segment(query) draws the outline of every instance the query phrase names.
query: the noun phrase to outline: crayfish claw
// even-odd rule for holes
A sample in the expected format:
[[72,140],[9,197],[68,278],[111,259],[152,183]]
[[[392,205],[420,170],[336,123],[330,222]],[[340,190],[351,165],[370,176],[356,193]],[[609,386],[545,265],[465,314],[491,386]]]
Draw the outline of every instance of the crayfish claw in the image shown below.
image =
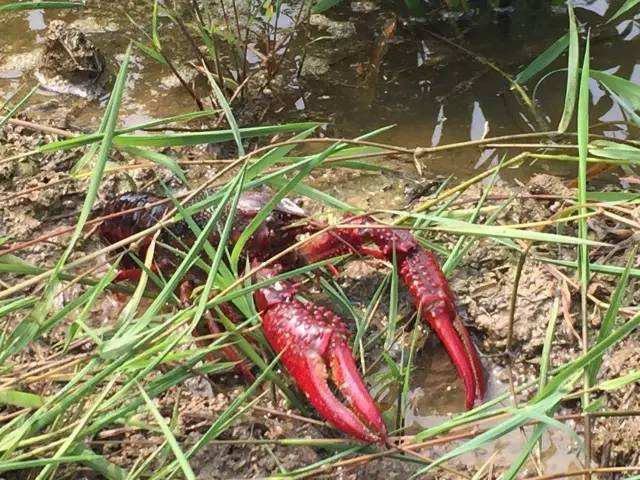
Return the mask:
[[368,441],[382,441],[386,439],[386,427],[383,421],[378,408],[372,399],[358,371],[352,353],[345,341],[335,342],[329,353],[332,376],[334,383],[352,408],[353,412],[358,416],[359,420],[373,432],[375,432],[376,438]]
[[[386,441],[386,429],[378,408],[369,394],[359,373],[347,342],[347,330],[340,318],[330,310],[310,304],[304,304],[295,298],[293,285],[280,281],[271,286],[257,290],[254,297],[262,319],[265,336],[274,350],[280,355],[281,362],[319,414],[335,427],[350,436],[369,443],[380,443]],[[346,402],[342,402],[334,393],[329,384],[329,377]]]
[[[299,386],[319,414],[335,427],[344,433],[360,440],[371,443],[379,443],[386,439],[386,431],[379,412],[368,393],[360,381],[362,389],[353,388],[353,383],[341,379],[341,359],[336,359],[336,364],[331,366],[331,376],[334,383],[347,400],[347,405],[343,404],[329,388],[327,366],[324,359],[315,352],[309,352],[305,359],[306,372],[300,378],[296,378]],[[363,404],[367,404],[367,411],[360,411],[358,407]]]
[[476,399],[482,399],[485,391],[485,383],[483,369],[469,332],[457,316],[453,295],[444,276],[431,252],[420,247],[414,249],[404,256],[400,264],[400,273],[418,310],[423,321],[427,323],[440,339],[458,372],[464,384],[465,390],[465,403],[468,410],[474,406]]
[[470,334],[468,330],[457,315],[456,315],[452,323],[459,335],[472,368],[475,381],[477,398],[481,400],[484,398],[486,391],[486,381],[484,377],[484,370]]
[[364,216],[348,218],[350,224],[362,224],[362,228],[339,229],[314,238],[301,248],[301,256],[310,262],[353,251],[370,256],[397,262],[400,275],[409,292],[415,306],[420,313],[421,319],[429,325],[439,337],[463,381],[465,389],[465,401],[467,408],[472,408],[476,400],[484,398],[485,384],[483,369],[469,332],[456,315],[455,298],[441,269],[433,253],[425,249],[408,230],[381,226],[372,229],[365,224],[376,224],[374,219]]
[[484,385],[483,374],[475,350],[470,352],[456,329],[447,309],[436,308],[432,308],[426,309],[422,317],[431,327],[441,341],[450,358],[463,382],[465,390],[465,405],[468,410],[474,406],[476,398],[482,398],[484,393]]

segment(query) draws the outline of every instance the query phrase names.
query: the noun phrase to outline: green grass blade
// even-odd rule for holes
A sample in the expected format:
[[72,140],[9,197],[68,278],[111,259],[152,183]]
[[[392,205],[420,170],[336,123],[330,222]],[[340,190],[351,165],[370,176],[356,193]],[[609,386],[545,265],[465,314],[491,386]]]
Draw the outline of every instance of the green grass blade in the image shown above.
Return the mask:
[[613,159],[621,159],[640,164],[640,149],[631,145],[605,140],[595,140],[589,144],[589,153],[596,156]]
[[405,421],[406,410],[409,404],[409,392],[411,384],[411,374],[413,370],[413,366],[418,336],[420,332],[420,310],[417,313],[417,319],[413,328],[410,341],[408,357],[406,362],[403,367],[403,371],[402,388],[399,402],[401,407],[400,414],[401,423],[400,424],[401,428],[404,425]]
[[85,462],[99,458],[99,456],[90,454],[85,454],[81,455],[75,455],[60,457],[54,460],[46,458],[42,459],[10,462],[12,461],[0,462],[0,473],[21,470],[31,469],[46,466],[52,464],[57,464]]
[[559,306],[559,297],[556,297],[550,311],[549,319],[545,335],[541,357],[538,390],[542,391],[546,383],[551,363],[551,352],[556,329]]
[[148,409],[151,413],[159,426],[181,469],[185,476],[189,480],[195,480],[196,478],[194,473],[190,466],[188,461],[178,443],[170,428],[167,424],[164,418],[155,405],[142,386],[137,383],[138,389],[146,404]]
[[54,1],[26,1],[24,2],[14,2],[2,5],[0,5],[0,11],[13,11],[22,10],[45,9],[60,9],[79,8],[85,6],[84,2]]
[[[623,267],[592,262],[589,265],[589,271],[619,276],[623,274],[625,270]],[[542,262],[558,265],[574,269],[578,269],[578,262],[575,261],[561,260],[545,257],[537,257],[536,255],[535,259]],[[629,275],[632,277],[640,277],[640,269],[636,268],[629,269]]]
[[237,148],[239,157],[242,157],[246,154],[242,142],[241,133],[230,106],[224,94],[209,70],[205,68],[205,72],[218,104],[222,109],[232,132]]
[[623,376],[607,380],[597,385],[598,390],[610,391],[619,389],[629,384],[637,382],[640,378],[640,370],[634,370]]
[[[637,249],[634,248],[629,255],[625,268],[610,301],[610,305],[602,321],[596,342],[599,342],[609,335],[613,329],[623,298],[627,288],[631,266],[635,263]],[[602,363],[602,359],[596,359],[590,367],[589,370],[590,383],[594,385]]]
[[168,67],[169,64],[163,55],[158,51],[138,41],[134,41],[134,44],[146,55],[150,58],[163,66]]
[[592,70],[590,72],[591,77],[595,79],[603,85],[626,112],[636,124],[640,124],[640,115],[637,113],[640,109],[640,85],[626,79],[602,71]]
[[[292,188],[290,192],[304,196],[314,201],[328,206],[344,212],[359,212],[361,210],[327,193],[312,187],[303,183],[300,183]],[[266,183],[275,188],[282,188],[287,184],[286,179],[277,177],[273,177]]]
[[153,4],[151,24],[152,43],[157,51],[161,51],[162,48],[158,31],[158,0],[154,0]]
[[181,180],[184,185],[188,185],[187,179],[182,169],[175,159],[165,154],[140,148],[132,147],[125,147],[122,149],[134,157],[136,156],[141,157],[169,170],[178,178]]
[[430,220],[437,225],[430,228],[437,231],[474,236],[498,238],[529,240],[539,242],[546,242],[554,244],[560,243],[564,244],[575,245],[608,246],[600,242],[564,235],[546,233],[533,230],[520,229],[507,226],[479,224],[475,224],[438,216],[394,211],[390,210],[389,213],[403,215],[410,217]]
[[[578,194],[579,214],[583,217],[578,220],[578,234],[581,240],[588,240],[588,228],[586,216],[587,212],[586,204],[587,200],[587,164],[589,133],[589,94],[590,47],[589,36],[587,39],[580,81],[578,104],[578,146],[579,154],[578,177]],[[580,285],[580,304],[582,339],[582,347],[584,352],[588,351],[589,345],[588,326],[588,304],[589,272],[589,254],[588,245],[584,243],[578,246],[578,274]],[[588,370],[584,370],[584,387],[585,391],[582,397],[582,410],[588,410],[590,400],[588,390],[590,386],[590,378]]]
[[[442,267],[442,271],[446,276],[450,275],[462,259],[472,244],[473,240],[469,241],[465,247],[465,236],[460,236],[455,245]],[[475,223],[479,215],[488,195],[493,188],[498,177],[500,169],[496,169],[490,180],[489,185],[483,189],[482,193],[470,217],[467,221],[472,224]],[[492,220],[490,216],[485,223],[490,224]]]
[[569,48],[567,74],[567,82],[566,86],[564,107],[562,117],[558,126],[558,132],[562,133],[566,131],[571,121],[575,105],[578,88],[579,58],[579,46],[578,31],[572,1],[568,0],[567,5],[569,20]]
[[535,447],[537,443],[541,440],[542,436],[548,428],[548,424],[541,423],[536,425],[533,432],[527,440],[521,451],[516,458],[512,460],[508,470],[500,476],[500,480],[513,480],[520,471],[529,457],[531,452]]
[[[211,143],[219,143],[234,140],[235,136],[233,130],[215,130],[217,131],[194,132],[182,132],[173,134],[155,135],[121,135],[115,138],[114,142],[116,145],[129,146],[169,147],[172,146],[184,146]],[[308,129],[318,124],[307,122],[302,123],[296,123],[272,126],[240,128],[240,134],[243,139],[294,132]]]
[[[13,117],[31,97],[38,89],[40,86],[36,85],[21,99],[20,99],[8,113],[0,119],[0,128],[2,128],[9,119]],[[0,5],[0,9],[2,8]]]
[[539,55],[523,70],[514,78],[515,82],[523,84],[534,77],[552,63],[566,50],[569,45],[569,34],[565,34],[557,40],[547,49]]
[[81,447],[75,449],[73,453],[87,457],[87,459],[81,462],[87,466],[100,475],[102,475],[107,480],[125,480],[127,474],[121,467],[107,460],[104,456],[98,455],[90,449]]
[[[247,179],[250,180],[261,174],[265,170],[272,167],[283,160],[285,156],[297,146],[296,144],[292,144],[273,148],[249,166],[246,175]],[[291,138],[292,141],[304,140],[316,130],[317,126],[316,125],[299,133]]]
[[11,300],[1,306],[0,307],[0,318],[1,318],[15,311],[25,308],[29,308],[38,300],[34,297],[25,297]]
[[611,22],[619,17],[623,15],[630,10],[640,3],[640,0],[626,0],[624,4],[607,20],[607,23]]
[[399,299],[399,275],[397,266],[396,251],[397,250],[393,249],[390,289],[389,293],[390,295],[389,301],[388,324],[385,330],[386,332],[386,336],[384,345],[385,351],[390,349],[395,338],[396,327],[397,323]]
[[313,13],[321,13],[337,5],[343,1],[341,0],[318,0],[315,4],[313,8]]
[[44,402],[42,397],[33,393],[4,389],[0,389],[0,405],[8,405],[23,408],[37,408],[43,405]]
[[[182,146],[226,142],[234,139],[233,132],[229,130],[214,130],[210,131],[186,132],[146,135],[128,135],[118,132],[113,141],[114,145],[132,147],[155,147],[160,148],[174,146]],[[259,127],[240,128],[241,138],[252,138],[277,134],[296,132],[318,126],[318,123],[306,122],[280,125]],[[38,147],[37,152],[42,153],[69,149],[102,141],[102,135],[98,133],[82,135],[71,138],[49,143]],[[119,132],[136,130],[143,126],[138,126],[119,130]]]

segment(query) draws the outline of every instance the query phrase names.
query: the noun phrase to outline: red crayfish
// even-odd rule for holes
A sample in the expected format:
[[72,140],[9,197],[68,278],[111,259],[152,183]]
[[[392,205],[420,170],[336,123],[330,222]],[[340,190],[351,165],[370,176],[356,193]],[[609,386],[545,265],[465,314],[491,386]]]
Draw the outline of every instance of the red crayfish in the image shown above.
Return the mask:
[[[349,226],[324,229],[314,222],[299,226],[306,217],[305,212],[291,200],[283,199],[246,243],[245,251],[254,266],[293,245],[301,233],[316,232],[306,242],[279,262],[261,270],[257,274],[260,279],[271,277],[283,270],[304,262],[311,263],[347,253],[357,253],[397,262],[400,274],[421,317],[440,338],[464,383],[467,409],[484,396],[483,369],[469,333],[457,316],[453,295],[434,255],[422,247],[408,230],[380,224],[369,216],[348,217]],[[255,291],[254,300],[261,317],[265,336],[275,352],[281,354],[281,362],[320,415],[346,434],[366,442],[380,442],[386,440],[386,429],[379,410],[366,388],[357,368],[348,343],[348,329],[338,315],[326,308],[296,299],[296,286],[289,282],[281,280]],[[109,217],[99,226],[99,233],[106,242],[115,243],[155,225],[169,209],[169,204],[149,193],[126,193],[108,203],[101,213]],[[234,243],[248,224],[269,201],[271,195],[263,191],[247,191],[240,196],[229,241]],[[171,225],[161,232],[159,244],[191,246],[196,238],[184,220]],[[154,257],[154,269],[170,274],[180,261],[170,250],[157,247]],[[124,257],[119,279],[135,278],[140,272],[132,261]],[[202,273],[193,268],[186,277],[185,284],[196,284],[203,281]],[[329,373],[336,388],[346,400],[345,406],[332,391],[327,380]],[[220,239],[218,230],[214,228],[208,240],[216,247]],[[199,226],[209,218],[205,211],[193,216]],[[142,241],[136,253],[142,259],[150,242]],[[234,359],[238,359],[238,353],[229,348],[226,353]],[[215,321],[210,319],[209,326],[215,329]],[[140,208],[152,203],[156,204],[148,208]]]

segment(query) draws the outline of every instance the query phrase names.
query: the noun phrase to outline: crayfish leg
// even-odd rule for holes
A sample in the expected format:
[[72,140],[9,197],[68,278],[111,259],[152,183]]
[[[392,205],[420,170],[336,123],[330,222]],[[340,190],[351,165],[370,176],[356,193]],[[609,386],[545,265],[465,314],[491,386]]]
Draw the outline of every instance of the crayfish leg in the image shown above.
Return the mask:
[[139,268],[132,268],[130,269],[119,270],[116,276],[113,281],[116,282],[121,282],[131,280],[139,280],[142,274],[142,270]]
[[[244,360],[235,347],[230,345],[222,348],[221,350],[224,357],[228,361],[236,364],[236,368],[249,383],[255,382],[255,377],[251,371],[250,367]],[[194,330],[194,335],[199,336],[200,331],[204,330],[206,334],[217,334],[222,332],[212,312],[209,310],[204,313],[204,329],[197,325]],[[191,282],[187,280],[181,283],[179,289],[179,298],[183,305],[189,305],[190,303],[193,286]],[[238,318],[238,314],[232,304],[223,303],[220,306],[222,313],[235,322]],[[212,342],[208,342],[201,340],[196,340],[196,345],[201,348],[205,348]],[[211,362],[215,361],[216,359],[212,352],[207,355],[207,360]]]

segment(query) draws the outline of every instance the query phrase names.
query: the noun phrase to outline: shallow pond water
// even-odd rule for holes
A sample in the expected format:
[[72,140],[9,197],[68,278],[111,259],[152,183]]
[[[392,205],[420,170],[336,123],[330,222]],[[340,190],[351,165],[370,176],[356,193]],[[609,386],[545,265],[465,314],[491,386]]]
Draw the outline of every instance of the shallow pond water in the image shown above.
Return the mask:
[[[377,140],[404,146],[434,146],[495,136],[555,129],[563,109],[565,76],[561,71],[550,76],[535,90],[536,115],[521,103],[504,78],[477,57],[494,63],[513,76],[567,30],[566,8],[541,1],[516,1],[498,12],[487,5],[473,4],[472,12],[461,17],[436,9],[427,22],[408,22],[389,11],[354,12],[348,4],[327,14],[332,18],[355,24],[355,36],[345,41],[327,40],[331,48],[345,51],[331,61],[330,72],[311,78],[295,78],[277,114],[266,117],[271,122],[304,118],[328,121],[336,134],[351,137],[387,125],[397,125]],[[89,2],[86,10],[17,12],[0,16],[0,98],[7,98],[19,88],[34,83],[32,72],[47,24],[58,17],[87,33],[111,63],[123,53],[131,38],[141,39],[140,32],[124,14],[125,9],[140,27],[149,25],[149,9],[145,2]],[[592,25],[592,67],[611,72],[640,83],[640,17],[605,24],[605,19],[616,9],[604,0],[574,2],[584,29]],[[422,428],[437,424],[448,414],[463,410],[461,387],[454,370],[441,346],[433,342],[418,356],[407,420],[410,428]],[[128,126],[153,118],[193,111],[193,100],[172,78],[170,72],[137,51],[133,61],[120,121]],[[399,173],[394,176],[346,175],[338,181],[328,176],[317,177],[318,184],[350,202],[371,208],[405,204],[405,187],[419,181],[412,162],[384,161]],[[425,176],[469,177],[485,166],[496,164],[505,151],[471,149],[431,155],[425,159]],[[603,124],[594,130],[615,138],[627,138],[631,132],[623,123],[624,113],[595,82],[591,82],[591,122]],[[569,453],[572,440],[559,432],[542,449],[550,472],[565,470],[573,458]],[[105,103],[71,100],[75,109],[70,121],[72,126],[90,129],[97,125]],[[291,73],[314,54],[307,42],[323,34],[314,27],[305,27],[291,54]],[[502,173],[503,180],[525,180],[534,172],[543,170],[563,175],[575,175],[572,165],[538,164]],[[495,448],[501,463],[506,465],[519,451],[523,436],[516,431]],[[377,39],[388,22],[396,22],[395,30],[384,43],[378,69],[371,75],[358,72],[381,49]],[[55,95],[40,91],[32,100],[31,104],[57,99]],[[490,397],[504,390],[491,373]],[[476,465],[487,457],[481,452],[466,461]],[[431,31],[452,40],[465,51],[432,35]],[[291,26],[291,16],[283,15],[281,27]],[[563,56],[553,67],[562,70],[567,58]],[[530,96],[538,77],[527,85]],[[184,49],[178,43],[171,48]]]

